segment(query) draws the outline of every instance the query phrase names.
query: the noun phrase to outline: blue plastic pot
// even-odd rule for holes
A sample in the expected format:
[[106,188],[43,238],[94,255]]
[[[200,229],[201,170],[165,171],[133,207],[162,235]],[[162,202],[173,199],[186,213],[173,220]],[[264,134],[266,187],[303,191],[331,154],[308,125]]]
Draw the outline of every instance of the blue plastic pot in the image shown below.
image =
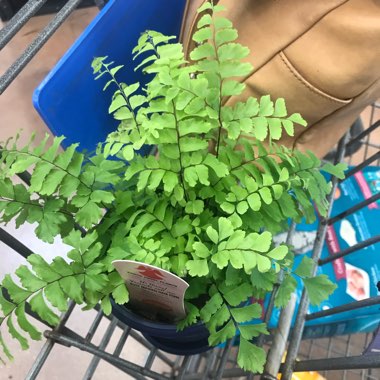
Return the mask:
[[200,323],[188,327],[181,331],[177,331],[176,324],[166,324],[149,320],[135,313],[127,308],[126,305],[118,305],[111,299],[113,315],[125,324],[141,332],[146,339],[156,347],[168,353],[178,355],[192,355],[204,352],[211,348],[208,344],[208,339],[209,333],[204,324]]

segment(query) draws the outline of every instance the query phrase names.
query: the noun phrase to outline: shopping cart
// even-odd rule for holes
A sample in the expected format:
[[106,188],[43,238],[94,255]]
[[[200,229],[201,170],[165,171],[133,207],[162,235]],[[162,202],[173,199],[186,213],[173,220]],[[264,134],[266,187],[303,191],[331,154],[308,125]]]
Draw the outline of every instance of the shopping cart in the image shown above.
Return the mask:
[[[261,376],[246,373],[237,366],[237,350],[232,339],[223,347],[214,349],[203,354],[183,357],[166,354],[153,346],[138,333],[115,318],[104,316],[100,310],[96,309],[87,332],[82,334],[67,326],[75,307],[72,303],[69,309],[62,317],[60,324],[53,329],[48,326],[44,334],[46,341],[26,378],[31,380],[39,378],[39,374],[55,345],[62,345],[87,352],[92,358],[83,379],[93,378],[101,361],[107,362],[126,374],[126,378],[163,380],[170,379],[201,379],[246,378],[277,379],[273,372],[277,367],[283,374],[283,379],[291,379],[292,373],[299,371],[317,371],[328,379],[380,379],[380,354],[362,355],[372,338],[372,333],[304,340],[303,333],[306,320],[375,305],[380,305],[380,296],[371,298],[322,311],[318,315],[307,314],[308,298],[305,292],[301,298],[294,327],[290,331],[289,322],[294,312],[292,304],[285,308],[281,315],[279,328],[274,330],[269,340],[259,336],[258,344],[266,348],[270,359],[266,374]],[[380,104],[374,104],[365,111],[364,130],[353,136],[349,132],[338,144],[334,161],[338,162],[345,161],[354,167],[348,174],[353,175],[367,166],[380,164],[380,112]],[[59,26],[79,4],[81,0],[68,0],[65,5],[37,38],[5,73],[0,79],[0,94],[6,89]],[[329,196],[330,208],[329,217],[320,221],[312,255],[317,261],[320,257],[328,225],[335,223],[346,215],[353,213],[380,199],[379,193],[364,201],[354,204],[341,215],[330,216],[338,180],[333,178],[333,193]],[[0,32],[0,48],[4,47],[46,0],[30,0]],[[33,252],[4,229],[0,228],[0,241],[12,248],[17,254],[26,257]],[[380,241],[379,235],[370,238],[340,253],[337,257],[351,254],[369,245]],[[139,347],[145,354],[144,361],[137,363],[133,358],[131,347],[135,350]],[[273,307],[273,296],[267,307],[265,319],[269,320]],[[287,240],[291,244],[294,225],[289,232]],[[30,177],[25,172],[20,178],[27,183]],[[287,353],[285,362],[281,365],[283,350]],[[361,147],[353,154],[352,146]],[[104,5],[104,1],[97,1],[98,7]],[[117,341],[110,347],[110,340]]]

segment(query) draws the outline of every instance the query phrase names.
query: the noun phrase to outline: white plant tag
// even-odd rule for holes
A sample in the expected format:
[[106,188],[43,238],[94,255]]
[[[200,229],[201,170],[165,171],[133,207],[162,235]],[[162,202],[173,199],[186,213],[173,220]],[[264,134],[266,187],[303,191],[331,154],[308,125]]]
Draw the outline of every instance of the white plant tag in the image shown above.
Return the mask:
[[185,318],[186,314],[184,303],[184,294],[189,285],[188,283],[179,277],[163,269],[144,263],[128,260],[115,260],[112,263],[125,282],[129,293],[129,304],[144,315],[152,319],[158,319],[174,322]]

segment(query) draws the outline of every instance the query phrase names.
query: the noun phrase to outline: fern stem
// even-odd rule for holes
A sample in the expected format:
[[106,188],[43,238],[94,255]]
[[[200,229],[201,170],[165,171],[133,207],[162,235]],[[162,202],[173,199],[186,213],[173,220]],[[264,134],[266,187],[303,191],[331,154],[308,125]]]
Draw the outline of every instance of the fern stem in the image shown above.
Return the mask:
[[[219,92],[220,96],[219,103],[218,118],[219,126],[218,131],[218,135],[216,147],[216,157],[220,156],[219,155],[219,151],[222,128],[221,111],[222,105],[221,107],[222,97],[221,95],[222,91],[222,87],[223,81],[220,76],[220,85]],[[219,60],[217,52],[216,54],[218,63],[219,63]]]
[[[78,177],[74,175],[67,170],[51,161],[47,160],[40,156],[32,153],[33,152],[24,152],[19,150],[13,149],[11,150],[7,149],[6,151],[9,153],[15,153],[19,155],[26,155],[38,158],[40,160],[47,163],[60,170],[64,172],[72,177],[76,179],[84,186],[92,191],[93,190],[91,186],[89,186]],[[5,151],[5,149],[2,150]]]
[[152,47],[155,54],[158,60],[159,58],[160,60],[160,56],[157,50],[157,46],[154,44],[152,36],[148,34],[147,41],[149,42]]
[[[221,139],[222,125],[221,113],[222,103],[222,98],[223,80],[220,74],[220,72],[217,73],[217,74],[219,78],[219,101],[218,118],[218,122],[219,124],[217,141],[216,146],[216,157],[219,157],[220,139]],[[216,36],[215,27],[213,24],[212,33],[212,41],[215,51],[215,57],[218,64],[218,67],[220,67],[220,61],[218,51],[218,49],[216,45]]]
[[173,115],[175,120],[176,133],[177,137],[177,145],[179,154],[180,174],[182,185],[184,192],[184,196],[187,203],[188,201],[188,197],[186,191],[184,176],[184,169],[182,159],[182,152],[180,146],[180,137],[178,121],[174,100],[172,100],[173,111]]
[[103,66],[107,72],[112,78],[113,82],[115,83],[118,88],[120,92],[121,97],[122,96],[126,103],[128,108],[130,111],[132,115],[138,132],[140,133],[140,129],[138,124],[134,110],[132,108],[128,98],[125,94],[121,85],[116,79],[115,77],[108,68],[108,66],[104,64],[103,65]]
[[[179,86],[178,87],[178,88],[191,94],[195,97],[197,97],[199,96],[192,91],[183,87]],[[211,108],[213,107],[208,103],[206,99],[203,99],[204,102],[206,106],[210,107]],[[185,118],[180,119],[183,120],[187,118]],[[189,116],[192,117],[194,116]]]
[[[45,162],[49,164],[53,167],[58,169],[64,172],[68,175],[78,180],[80,184],[84,186],[92,192],[94,190],[93,188],[93,184],[90,186],[85,183],[85,182],[81,180],[79,176],[76,176],[71,173],[66,169],[58,165],[51,161],[47,160],[40,156],[32,153],[33,152],[24,152],[19,150],[15,150],[15,149],[10,150],[6,149],[8,153],[15,153],[19,155],[26,155],[38,158],[41,161]],[[100,203],[101,206],[106,209],[107,208],[102,201]],[[39,195],[37,191],[35,193]],[[5,150],[4,148],[3,151]]]
[[[230,173],[237,169],[238,169],[248,164],[249,164],[253,163],[259,159],[261,159],[270,155],[273,155],[271,154],[268,154],[264,155],[256,157],[252,160],[246,161],[234,167],[230,168]],[[212,187],[216,186],[223,178],[224,177],[220,178],[216,181],[216,182],[212,184]]]
[[236,332],[237,331],[239,331],[239,326],[235,319],[234,318],[231,312],[231,308],[224,296],[222,292],[221,292],[218,287],[214,282],[214,286],[215,286],[217,291],[220,295],[223,300],[224,305],[225,304],[230,315],[230,320],[232,320],[234,324]]
[[[42,205],[39,203],[34,203],[30,202],[20,201],[16,199],[7,198],[2,196],[0,196],[0,200],[2,200],[10,203],[17,202],[15,203],[20,203],[26,205],[40,207],[44,212],[44,205]],[[65,215],[69,216],[73,218],[73,216],[69,211],[62,209],[58,210],[60,211],[55,211]]]
[[[61,280],[65,278],[70,277],[76,276],[85,275],[86,272],[81,273],[75,273],[68,275],[62,276],[58,279],[48,282],[44,285],[37,289],[37,290],[33,291],[24,298],[21,302],[17,303],[16,303],[11,299],[11,295],[10,298],[6,301],[13,303],[11,304],[15,305],[14,309],[8,313],[3,315],[0,319],[0,327],[6,318],[8,318],[17,308],[17,307],[24,303],[26,303],[28,299],[42,290],[48,286]],[[8,294],[7,290],[4,286],[0,286],[0,288],[1,292],[4,288]],[[23,287],[24,290],[29,290],[27,289]]]

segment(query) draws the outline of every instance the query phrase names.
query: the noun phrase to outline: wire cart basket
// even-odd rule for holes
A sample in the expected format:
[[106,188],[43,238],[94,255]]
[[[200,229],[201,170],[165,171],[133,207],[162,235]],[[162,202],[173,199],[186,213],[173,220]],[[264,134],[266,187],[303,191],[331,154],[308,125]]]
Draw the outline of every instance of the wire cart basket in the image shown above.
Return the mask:
[[[369,345],[374,333],[347,335],[315,339],[303,339],[305,321],[331,315],[380,304],[380,295],[310,314],[307,313],[309,302],[307,294],[303,291],[300,301],[294,326],[290,330],[290,324],[294,311],[294,302],[290,302],[288,306],[282,311],[278,328],[271,332],[270,340],[259,337],[257,342],[268,350],[268,364],[264,375],[247,374],[237,366],[237,351],[233,341],[227,342],[225,347],[214,349],[205,353],[191,356],[173,356],[157,349],[139,333],[112,317],[108,318],[99,310],[95,311],[87,332],[81,335],[67,325],[75,307],[72,303],[69,309],[61,318],[60,324],[55,329],[48,326],[44,334],[46,341],[28,374],[26,380],[39,379],[40,372],[55,346],[62,345],[87,352],[92,358],[83,378],[88,380],[94,377],[101,361],[107,362],[126,374],[125,378],[142,380],[147,379],[165,380],[170,379],[186,380],[207,379],[277,379],[278,370],[282,373],[282,379],[287,380],[292,379],[293,372],[317,371],[327,379],[349,379],[380,380],[380,354],[363,355],[363,350]],[[347,174],[347,179],[369,165],[380,165],[380,108],[380,104],[374,104],[366,110],[363,120],[364,128],[360,131],[352,129],[340,140],[332,159],[336,163],[345,161],[352,167]],[[334,196],[339,180],[333,178],[333,191],[328,198],[330,204],[328,217],[320,221],[313,249],[313,258],[323,265],[331,261],[351,254],[380,241],[379,234],[345,249],[329,259],[320,259],[321,254],[328,226],[364,208],[380,199],[380,193],[375,194],[369,198],[352,206],[340,214],[332,215]],[[7,88],[50,37],[81,2],[81,0],[68,0],[63,7],[46,27],[0,78],[0,95]],[[29,0],[0,31],[0,50],[4,47],[47,0]],[[30,249],[0,226],[0,241],[25,258],[32,253]],[[145,353],[144,363],[137,364],[130,354],[138,348]],[[273,310],[274,295],[272,296],[264,317],[268,321]],[[295,226],[291,226],[286,241],[291,244]],[[20,177],[24,182],[28,182],[29,178],[27,172]],[[95,0],[95,4],[101,9],[105,1]],[[101,334],[101,340],[95,343],[94,334]],[[283,355],[286,350],[286,361],[281,364]],[[117,342],[110,348],[111,338]]]

